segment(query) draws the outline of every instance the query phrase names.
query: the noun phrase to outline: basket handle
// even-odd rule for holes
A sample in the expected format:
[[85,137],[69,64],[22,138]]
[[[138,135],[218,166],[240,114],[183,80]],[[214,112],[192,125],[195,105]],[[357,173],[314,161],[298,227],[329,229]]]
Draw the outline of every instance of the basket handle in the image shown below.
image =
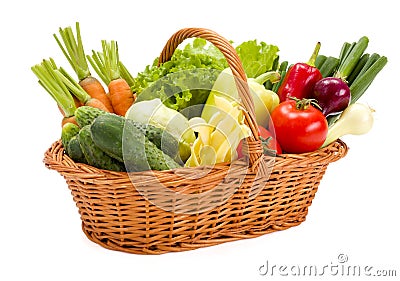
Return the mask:
[[158,65],[167,61],[171,58],[176,48],[186,39],[195,37],[207,40],[220,50],[226,59],[234,77],[239,96],[244,107],[245,123],[251,130],[252,134],[247,139],[248,150],[250,167],[255,171],[259,170],[262,175],[266,175],[268,171],[265,161],[261,161],[263,158],[263,150],[259,136],[257,123],[255,117],[253,100],[247,82],[247,78],[240,59],[235,50],[228,40],[211,30],[203,28],[184,28],[173,34],[167,42],[160,55]]

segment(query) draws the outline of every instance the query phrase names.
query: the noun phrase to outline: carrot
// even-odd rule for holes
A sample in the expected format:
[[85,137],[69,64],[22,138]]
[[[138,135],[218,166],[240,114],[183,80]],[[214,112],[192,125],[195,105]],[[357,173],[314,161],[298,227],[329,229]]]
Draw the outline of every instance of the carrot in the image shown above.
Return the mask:
[[120,79],[113,80],[109,83],[108,87],[110,95],[111,100],[116,113],[120,115],[124,116],[130,107],[134,102],[135,100],[135,96],[133,95],[131,89],[125,79],[119,78]]
[[107,111],[112,112],[114,111],[109,97],[106,93],[103,86],[101,84],[97,79],[91,76],[89,76],[79,82],[80,86],[93,98],[94,98],[103,103],[103,104],[107,110]]
[[93,107],[106,111],[108,111],[108,110],[102,102],[97,99],[93,98],[92,98],[88,100],[85,105]]
[[76,123],[75,119],[74,114],[76,107],[74,100],[70,92],[61,79],[57,73],[56,70],[57,67],[53,59],[48,60],[43,60],[41,64],[34,65],[31,69],[38,78],[39,83],[49,94],[57,104],[58,107],[63,116],[62,125],[69,122]]
[[95,98],[93,98],[81,87],[79,83],[77,83],[61,66],[56,72],[59,77],[64,84],[75,97],[84,105],[95,107],[103,110],[107,112],[110,112],[108,108],[99,100]]
[[75,116],[71,116],[69,117],[65,117],[62,119],[61,126],[62,128],[65,124],[69,123],[72,123],[78,126],[78,124],[76,120]]
[[[88,56],[87,58],[94,69],[105,84],[108,85],[109,95],[114,112],[119,115],[124,116],[135,100],[135,96],[132,92],[129,85],[125,79],[121,76],[118,49],[117,43],[114,40],[109,43],[102,39],[102,47],[103,53],[93,51],[92,57]],[[124,74],[128,73],[125,67]]]
[[66,58],[75,72],[77,74],[80,86],[84,89],[89,96],[98,100],[103,103],[109,112],[113,112],[112,104],[102,85],[95,77],[91,76],[85,53],[83,47],[80,31],[79,23],[77,21],[76,26],[76,37],[75,37],[71,27],[67,27],[63,29],[59,28],[60,35],[65,47],[59,39],[56,34],[53,35]]
[[56,102],[63,116],[62,125],[66,123],[72,123],[77,124],[74,116],[76,108],[74,97],[79,101],[80,105],[87,105],[98,108],[105,111],[108,111],[104,104],[95,98],[91,98],[83,88],[62,68],[57,68],[57,67],[53,59],[48,60],[43,60],[41,64],[34,65],[31,69],[39,79],[39,83],[50,95]]

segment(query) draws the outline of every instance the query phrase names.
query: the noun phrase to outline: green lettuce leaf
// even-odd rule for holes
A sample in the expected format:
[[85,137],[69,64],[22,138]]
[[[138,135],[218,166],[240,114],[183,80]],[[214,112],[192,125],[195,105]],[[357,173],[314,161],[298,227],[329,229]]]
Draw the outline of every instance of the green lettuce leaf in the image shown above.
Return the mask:
[[132,89],[137,95],[138,101],[145,100],[150,100],[156,98],[160,98],[166,106],[175,110],[180,111],[190,106],[203,104],[206,100],[215,80],[220,72],[227,67],[227,63],[223,55],[215,46],[208,44],[205,39],[196,38],[192,42],[185,45],[183,49],[176,49],[170,60],[157,67],[158,58],[156,58],[151,66],[147,66],[144,71],[139,73],[135,79]]
[[241,61],[246,74],[248,78],[254,78],[264,73],[273,69],[274,62],[278,57],[279,48],[274,45],[269,45],[264,42],[257,43],[257,40],[251,40],[242,43],[236,47],[236,51],[238,54]]
[[[213,44],[209,44],[203,39],[197,38],[180,49],[176,49],[170,60],[157,67],[158,58],[155,59],[152,65],[148,65],[143,71],[137,74],[132,89],[137,95],[137,101],[150,100],[156,98],[160,98],[164,105],[174,110],[181,111],[188,118],[201,115],[202,106],[206,101],[215,81],[222,70],[228,67],[227,61],[221,52]],[[247,77],[256,77],[272,69],[275,61],[278,59],[278,47],[254,40],[244,42],[235,48],[242,62]]]

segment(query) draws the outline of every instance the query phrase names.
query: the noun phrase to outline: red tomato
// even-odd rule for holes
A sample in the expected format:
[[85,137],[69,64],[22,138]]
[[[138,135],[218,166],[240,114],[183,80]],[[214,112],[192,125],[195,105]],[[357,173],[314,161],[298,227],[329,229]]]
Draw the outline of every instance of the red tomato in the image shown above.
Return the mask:
[[[276,155],[281,154],[282,152],[282,150],[279,144],[276,140],[274,135],[270,133],[267,129],[261,126],[259,126],[259,134],[262,138],[266,139],[269,137],[273,138],[268,142],[268,148],[276,151]],[[239,144],[237,149],[238,157],[239,158],[243,157],[242,146],[243,139]]]
[[328,124],[326,119],[322,112],[310,104],[310,100],[303,100],[299,101],[291,100],[287,100],[278,105],[271,114],[271,118],[275,129],[276,137],[283,151],[289,153],[301,153],[310,152],[318,149],[324,142],[326,138],[328,130]]

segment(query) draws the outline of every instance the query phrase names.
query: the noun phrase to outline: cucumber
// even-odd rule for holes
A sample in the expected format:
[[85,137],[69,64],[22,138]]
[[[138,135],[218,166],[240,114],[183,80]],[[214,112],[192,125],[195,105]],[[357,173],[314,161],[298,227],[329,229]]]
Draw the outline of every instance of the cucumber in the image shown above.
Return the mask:
[[[147,126],[124,118],[113,114],[108,114],[97,117],[90,127],[91,134],[95,145],[111,157],[125,163],[128,171],[163,170],[181,167],[178,163],[153,143],[144,135],[146,134],[161,146],[161,139],[156,139],[162,136],[162,148],[169,147],[169,151],[173,151],[173,147],[175,147],[174,155],[176,156],[177,150],[177,141],[165,138],[165,132],[163,133],[154,127]],[[170,143],[165,142],[170,141]]]
[[[132,124],[140,130],[151,142],[155,144],[157,148],[161,150],[166,154],[171,157],[177,162],[183,164],[183,162],[180,156],[181,149],[188,149],[189,153],[185,152],[185,155],[190,154],[190,147],[182,142],[180,142],[171,134],[167,131],[157,127],[150,125],[151,124],[146,125],[136,122],[130,120],[127,122],[132,122]],[[188,159],[183,159],[186,160]]]
[[66,152],[69,157],[76,162],[80,163],[84,163],[87,164],[86,158],[85,157],[81,149],[80,144],[78,139],[78,135],[74,135],[70,140],[66,148]]
[[182,160],[180,159],[179,146],[178,140],[168,132],[160,128],[150,125],[146,125],[126,119],[120,116],[112,114],[108,114],[106,115],[102,115],[95,119],[91,126],[91,131],[93,139],[96,145],[112,157],[122,162],[123,162],[122,139],[126,122],[128,122],[134,126],[153,143],[155,144],[157,148],[161,150],[166,154],[171,157],[177,162],[183,164]]
[[169,156],[162,151],[154,144],[150,141],[145,136],[133,123],[127,120],[125,127],[125,132],[123,135],[123,158],[128,172],[150,170],[167,170],[180,167],[180,165]]
[[96,117],[101,116],[99,115],[109,114],[109,113],[100,109],[89,106],[79,106],[75,111],[75,115],[74,113],[77,122],[80,128],[81,127],[82,128],[87,125],[90,125]]
[[78,135],[79,144],[82,151],[88,164],[97,168],[115,171],[124,171],[125,168],[123,163],[111,157],[98,147],[95,144],[92,138],[90,127],[90,125],[85,125],[80,131]]
[[152,170],[167,170],[181,167],[182,166],[161,150],[157,148],[158,147],[146,138],[145,139],[145,151],[147,159],[148,162]]
[[110,156],[116,159],[121,162],[123,162],[122,142],[123,130],[124,130],[125,118],[121,116],[111,114],[109,115],[103,115],[96,118],[93,122],[90,127],[90,131],[94,142],[98,147]]
[[71,138],[75,136],[79,133],[80,128],[75,124],[71,123],[67,123],[63,125],[61,134],[61,138],[64,149],[66,149]]

